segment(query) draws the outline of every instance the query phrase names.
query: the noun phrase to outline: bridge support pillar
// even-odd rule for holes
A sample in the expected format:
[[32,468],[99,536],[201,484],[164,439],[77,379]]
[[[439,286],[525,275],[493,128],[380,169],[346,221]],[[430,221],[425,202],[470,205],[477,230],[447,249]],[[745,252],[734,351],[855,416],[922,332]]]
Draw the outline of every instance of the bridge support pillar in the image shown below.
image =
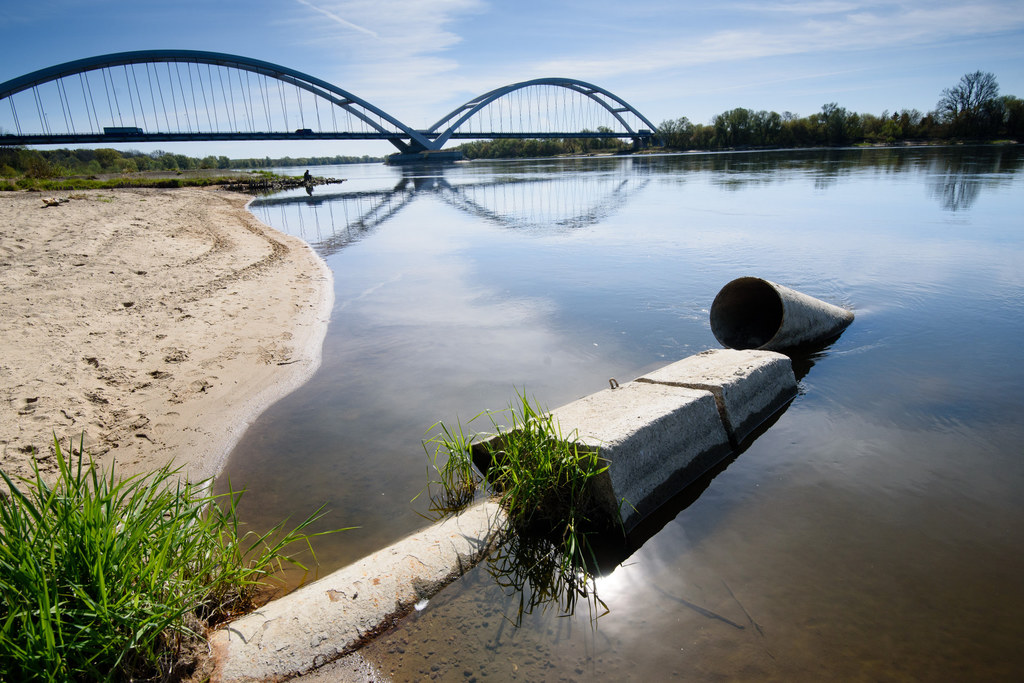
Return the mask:
[[450,163],[464,159],[462,152],[458,150],[423,150],[416,152],[406,152],[391,154],[385,158],[385,163],[390,165],[405,164],[425,164]]

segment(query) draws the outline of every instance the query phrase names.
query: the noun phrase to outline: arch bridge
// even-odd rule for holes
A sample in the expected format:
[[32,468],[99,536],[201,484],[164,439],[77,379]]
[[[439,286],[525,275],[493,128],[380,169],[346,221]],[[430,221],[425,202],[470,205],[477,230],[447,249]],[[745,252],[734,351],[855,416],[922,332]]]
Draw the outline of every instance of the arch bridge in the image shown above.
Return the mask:
[[552,138],[621,138],[644,146],[656,133],[655,126],[626,101],[599,86],[568,78],[543,78],[507,85],[470,100],[426,129],[415,129],[362,98],[321,79],[287,67],[246,57],[214,52],[182,50],[145,50],[92,57],[45,68],[0,84],[0,145],[67,144],[217,140],[387,140],[401,152],[437,151],[451,139]]

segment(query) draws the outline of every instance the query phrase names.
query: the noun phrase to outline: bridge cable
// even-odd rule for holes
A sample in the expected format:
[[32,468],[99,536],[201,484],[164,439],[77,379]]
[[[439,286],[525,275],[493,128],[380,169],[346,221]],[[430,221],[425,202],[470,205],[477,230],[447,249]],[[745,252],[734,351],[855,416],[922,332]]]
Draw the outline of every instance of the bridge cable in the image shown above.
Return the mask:
[[[108,120],[110,120],[112,126],[114,121],[113,107],[110,96],[109,89],[107,82],[105,71],[101,69],[100,73],[103,83],[108,106]],[[98,132],[102,132],[102,125],[100,129]]]
[[86,93],[85,83],[82,71],[78,74],[83,95],[83,99],[85,106],[87,117],[87,123],[89,128],[92,129],[92,120],[89,109],[89,101],[90,97]]
[[[159,72],[157,67],[154,63],[153,70],[156,74],[157,78],[157,90],[159,93],[161,101],[161,107],[163,111],[165,122],[165,130],[170,132],[171,128],[165,102],[162,85],[161,86]],[[152,93],[152,79],[150,76],[151,91]],[[155,98],[154,100],[154,109],[155,107]],[[147,73],[148,71],[148,65],[147,67]]]
[[110,96],[109,88],[107,84],[107,79],[105,70],[101,69],[100,71],[101,77],[103,80],[108,107],[109,119],[112,124],[114,118],[113,107]]
[[[119,99],[117,95],[114,77],[114,71],[112,68],[104,70],[108,72],[110,83],[110,89],[114,98],[114,102],[118,112],[118,118],[121,126],[124,126],[122,111],[120,107]],[[132,102],[133,116],[134,114],[134,105]],[[127,77],[126,79],[126,85],[127,83]]]
[[189,131],[192,132],[192,122],[194,117],[195,133],[199,133],[201,126],[199,120],[199,112],[195,97],[191,71],[189,62],[184,62],[186,67],[186,74],[190,84],[190,89],[188,93],[183,92],[183,98],[188,99],[188,95],[191,95],[191,99],[193,103],[193,107],[191,115],[186,117],[189,122]]
[[[251,133],[255,132],[257,124],[256,118],[258,112],[253,101],[253,74],[248,71],[244,71],[245,77],[244,92],[247,102],[247,108]],[[260,74],[256,74],[256,82],[257,96],[262,105],[264,99],[263,84],[260,78]],[[268,130],[272,128],[268,122]]]
[[255,132],[255,108],[252,101],[251,73],[247,71],[244,71],[246,78],[244,87],[247,100],[247,110],[249,114],[250,132]]
[[62,78],[61,84],[68,107],[68,115],[72,130],[72,133],[77,135],[77,127],[74,122],[74,117],[70,97],[68,94],[66,82]]
[[299,88],[298,85],[293,83],[293,87],[295,88],[297,99],[297,106],[299,110],[300,122],[300,128],[305,129],[304,116],[304,110],[302,100],[302,92]]
[[18,135],[22,135],[20,124],[14,104],[13,97],[9,97],[8,100],[10,107],[12,111],[12,115]]
[[185,62],[185,63],[190,85],[190,91],[193,103],[193,108],[195,113],[196,133],[200,132],[202,128],[200,121],[200,115],[194,89],[194,84],[191,69],[191,62]]
[[521,116],[525,116],[525,125],[522,131],[533,130],[532,117],[532,110],[530,106],[529,95],[528,89],[524,88],[519,89],[520,97]]
[[147,121],[142,100],[142,94],[138,85],[137,76],[134,63],[132,66],[132,76],[135,87],[135,93],[139,100],[140,108],[140,112],[143,122],[143,129],[148,131],[148,121]]
[[533,131],[536,130],[533,120],[533,94],[532,87],[528,89],[523,89],[524,97],[526,101],[527,123],[527,130]]
[[[273,126],[270,123],[271,116],[270,111],[270,102],[271,98],[268,93],[267,78],[265,74],[255,74],[257,93],[257,99],[259,100],[266,124],[267,130],[272,130]],[[257,111],[253,105],[252,117],[254,128]],[[246,73],[247,82],[251,82],[252,74]]]
[[[224,68],[220,67],[218,69],[218,80],[221,88],[222,96],[225,106],[225,113],[230,133],[237,131],[231,108],[228,105],[228,98],[227,93],[224,87],[223,76]],[[233,97],[231,103],[233,106]]]
[[171,110],[175,118],[174,132],[182,132],[179,117],[179,108],[177,104],[174,88],[174,77],[171,72],[171,62],[165,63],[167,74],[168,86],[172,107],[171,105]]
[[[242,80],[242,72],[235,69],[227,69],[228,81],[228,88],[232,94],[232,110],[235,116],[236,124],[236,130],[241,133],[245,130],[250,119],[245,96],[245,89]],[[242,101],[242,113],[246,121],[243,123],[237,113],[237,105],[235,99],[235,92]],[[232,74],[234,73],[238,81],[238,88],[236,89],[232,82]]]
[[73,122],[69,119],[70,111],[70,106],[67,102],[66,93],[62,87],[63,83],[63,78],[55,80],[61,105],[62,112],[64,115],[66,129],[74,133],[74,127]]
[[541,93],[539,93],[535,100],[536,101],[538,121],[538,127],[539,129],[542,118],[541,115],[541,96],[540,98]]
[[230,93],[231,105],[232,131],[242,133],[242,127],[239,122],[237,113],[235,97],[235,90],[231,81],[231,76],[233,69],[225,69],[228,77],[228,84],[227,89]]
[[515,93],[516,99],[518,100],[517,107],[517,111],[519,123],[519,129],[520,131],[524,130],[523,120],[522,89],[517,89]]
[[207,68],[209,80],[209,86],[211,91],[210,96],[213,103],[214,126],[216,131],[220,132],[218,109],[215,96],[214,80],[212,74],[212,66],[207,62]]
[[34,85],[32,89],[33,94],[33,98],[36,105],[37,113],[41,124],[41,128],[47,133],[47,125],[45,119],[45,114],[43,110],[41,101],[36,88]]
[[186,67],[186,73],[190,86],[189,94],[191,95],[191,99],[193,103],[193,107],[192,114],[194,118],[195,126],[195,132],[198,133],[200,131],[201,127],[199,119],[199,112],[195,96],[190,63],[186,61],[184,63]]
[[[134,104],[134,98],[132,97],[131,84],[128,78],[127,65],[122,65],[124,71],[129,100],[132,111],[132,122],[137,128],[137,119]],[[115,90],[115,96],[116,94],[116,88]]]
[[322,132],[323,128],[320,117],[319,108],[319,100],[320,98],[316,95],[314,95],[313,98],[316,116],[317,122],[317,128],[318,132]]
[[65,122],[66,129],[71,129],[67,119],[67,114],[65,110],[65,105],[63,97],[60,88],[60,80],[58,79],[53,82],[57,90],[59,103],[61,108],[61,112]]
[[545,117],[549,131],[553,132],[557,131],[557,128],[553,128],[552,125],[550,111],[551,101],[550,103],[551,87],[549,86],[545,86]]
[[[188,64],[186,61],[186,68],[190,83],[190,92],[192,92],[194,106],[191,114],[187,108],[188,94],[184,90],[182,81],[181,84],[181,91],[186,114],[186,119],[189,132],[193,132],[193,128],[192,124],[194,115],[195,125],[195,132],[198,133],[199,125],[198,113],[195,106],[194,99],[194,91],[191,86],[191,75],[188,68]],[[176,64],[176,69],[180,80],[180,64]]]
[[[237,92],[232,83],[231,76],[234,69],[226,69],[228,85],[228,90],[231,96],[231,106],[233,117],[235,122],[234,126],[234,130],[239,133],[243,132],[243,126],[238,115],[237,110],[236,97],[235,99],[236,92],[241,94],[241,83],[239,77],[239,87]],[[244,102],[243,104],[243,112],[244,110]]]
[[286,104],[283,91],[283,85],[281,81],[277,79],[277,87],[280,101],[284,117],[285,129],[287,129],[288,123],[288,117]]
[[[197,62],[196,65],[198,80],[199,78],[201,96],[204,102],[204,109],[206,114],[208,125],[213,130],[214,123],[211,120],[209,103],[207,101],[205,89],[206,88],[205,79],[202,78],[201,69],[201,63]],[[216,105],[214,101],[214,110]],[[212,100],[212,92],[211,94],[211,102]]]
[[158,132],[160,127],[159,120],[159,111],[156,106],[155,99],[155,95],[153,89],[152,80],[149,67],[149,62],[145,63],[147,81],[151,98],[151,103],[153,107],[153,114],[154,116],[156,128]]
[[170,70],[170,62],[166,62],[167,69],[170,95],[172,100],[172,111],[175,117],[175,132],[181,132],[180,122],[178,116],[178,109],[175,98],[174,87],[174,79]]
[[566,101],[566,92],[563,88],[560,94],[562,99],[562,106],[560,107],[561,119],[561,125],[564,132],[569,130],[568,115],[568,109]]
[[[192,130],[191,121],[188,113],[186,97],[180,73],[180,66],[178,62],[174,62],[176,75],[179,87],[179,91],[182,96],[182,107],[184,116],[186,119],[186,127],[189,133]],[[173,83],[172,85],[172,95],[173,93]],[[175,108],[177,106],[175,102]],[[179,127],[179,132],[181,132]]]
[[264,112],[268,130],[271,130],[273,127],[271,123],[271,97],[268,91],[267,82],[267,75],[262,75],[262,82],[260,94],[261,94],[261,101],[264,106]]

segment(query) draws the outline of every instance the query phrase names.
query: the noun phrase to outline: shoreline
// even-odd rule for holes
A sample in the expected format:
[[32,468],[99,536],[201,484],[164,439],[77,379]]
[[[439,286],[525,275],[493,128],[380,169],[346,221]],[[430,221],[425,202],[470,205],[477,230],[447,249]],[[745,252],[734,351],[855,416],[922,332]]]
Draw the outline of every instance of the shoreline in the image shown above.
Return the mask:
[[319,367],[333,300],[333,278],[325,262],[301,239],[280,233],[259,221],[247,208],[252,197],[208,188],[79,191],[57,206],[44,207],[41,192],[0,194],[0,467],[10,475],[29,476],[33,457],[45,478],[55,472],[53,437],[77,447],[84,432],[85,451],[105,468],[114,463],[122,477],[151,471],[171,462],[193,481],[208,479],[220,473],[245,430],[267,408],[307,381]]

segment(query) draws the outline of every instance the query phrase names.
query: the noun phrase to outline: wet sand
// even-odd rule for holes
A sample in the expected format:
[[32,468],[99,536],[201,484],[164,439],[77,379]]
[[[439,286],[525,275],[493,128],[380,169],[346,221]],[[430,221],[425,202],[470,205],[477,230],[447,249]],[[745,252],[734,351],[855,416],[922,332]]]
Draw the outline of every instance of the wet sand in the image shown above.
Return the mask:
[[193,482],[217,474],[247,425],[268,406],[307,380],[318,366],[333,299],[332,278],[326,266],[304,242],[263,225],[244,208],[249,197],[212,188],[83,191],[53,196],[68,200],[47,208],[40,193],[0,193],[0,467],[10,475],[29,475],[34,457],[45,476],[55,473],[53,435],[65,446],[84,437],[85,451],[125,475],[149,471],[172,461]]

